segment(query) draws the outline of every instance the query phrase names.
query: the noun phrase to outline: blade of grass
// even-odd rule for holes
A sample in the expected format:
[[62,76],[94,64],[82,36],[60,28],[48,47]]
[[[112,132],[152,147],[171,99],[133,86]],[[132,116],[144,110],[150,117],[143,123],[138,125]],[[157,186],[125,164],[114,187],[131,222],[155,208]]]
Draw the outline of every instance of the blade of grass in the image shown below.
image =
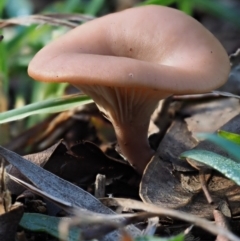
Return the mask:
[[0,114],[0,124],[12,121],[14,121],[27,117],[31,115],[38,114],[55,113],[64,111],[86,104],[94,102],[87,96],[81,94],[77,94],[75,95],[71,95],[63,97],[52,99],[47,100],[27,105],[21,108],[16,109],[1,113]]
[[[31,99],[30,103],[40,102],[41,101],[52,98],[56,98],[60,97],[64,95],[64,92],[68,83],[46,83],[35,81],[31,83],[33,87]],[[41,121],[45,118],[46,118],[46,115],[31,115],[29,119],[28,117],[27,123],[27,127],[30,127]],[[41,91],[38,90],[41,89]]]
[[232,156],[237,162],[240,162],[240,149],[239,145],[236,144],[230,141],[215,134],[198,134],[197,137],[202,139],[206,139],[206,140],[210,141],[219,146],[224,150],[228,152],[228,154]]
[[193,3],[195,7],[196,7],[203,10],[204,12],[208,12],[209,14],[213,15],[222,19],[224,19],[233,23],[237,26],[240,27],[240,17],[239,19],[240,12],[239,10],[235,8],[231,8],[226,4],[221,3],[220,1],[212,0],[211,1],[207,0],[192,0]]
[[144,1],[145,2],[138,4],[141,5],[148,5],[153,4],[166,6],[170,5],[174,3],[176,3],[177,0],[148,0]]
[[[60,238],[59,227],[60,222],[66,218],[53,217],[51,216],[41,214],[33,213],[25,213],[22,218],[19,225],[26,229],[35,232],[44,232],[49,234],[54,237],[59,239]],[[80,236],[81,232],[79,228],[73,227],[74,228],[70,228],[68,235],[68,240],[71,241],[78,241]]]
[[[238,134],[233,133],[221,130],[219,130],[218,133],[219,136],[224,138],[236,144],[240,145],[240,135]],[[239,147],[240,149],[240,146]]]
[[227,158],[212,152],[204,150],[191,150],[185,152],[180,155],[181,158],[189,158],[194,160],[205,164],[212,167],[220,172],[235,182],[239,185],[240,185],[240,164],[236,162],[229,158]]
[[105,3],[105,0],[93,0],[89,2],[85,10],[87,14],[94,15],[96,15],[103,7]]
[[2,16],[3,10],[4,9],[7,2],[7,0],[1,0],[0,3],[0,18]]
[[[8,66],[7,68],[8,57],[6,45],[3,38],[3,40],[0,43],[0,76],[0,88],[4,94],[8,93],[8,85],[9,87],[8,80]],[[2,33],[0,30],[0,34]]]
[[184,234],[181,233],[176,236],[168,237],[164,237],[163,239],[163,237],[147,236],[141,236],[134,239],[134,241],[182,241],[186,240],[184,238]]
[[177,3],[179,10],[180,10],[191,16],[192,14],[193,16],[193,2],[188,0],[178,0]]

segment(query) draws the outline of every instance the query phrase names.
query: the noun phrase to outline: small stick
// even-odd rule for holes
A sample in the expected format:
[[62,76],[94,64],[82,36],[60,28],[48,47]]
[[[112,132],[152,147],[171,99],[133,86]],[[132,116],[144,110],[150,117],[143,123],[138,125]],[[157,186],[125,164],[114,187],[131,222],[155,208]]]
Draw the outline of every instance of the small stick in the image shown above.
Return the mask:
[[105,190],[106,176],[104,175],[99,174],[96,176],[95,187],[95,197],[97,198],[101,198],[105,197]]
[[213,204],[213,200],[211,196],[207,187],[205,178],[205,174],[204,170],[201,170],[200,168],[199,173],[199,178],[201,185],[202,189],[209,204]]
[[152,236],[154,235],[158,225],[159,225],[159,217],[151,217],[153,218],[148,218],[148,224],[146,228],[143,233],[143,235]]
[[[213,210],[213,215],[215,220],[215,224],[226,229],[229,229],[229,226],[226,218],[221,211],[217,210]],[[229,239],[226,239],[228,238],[221,236],[223,235],[218,235],[216,239],[216,241],[229,241]]]

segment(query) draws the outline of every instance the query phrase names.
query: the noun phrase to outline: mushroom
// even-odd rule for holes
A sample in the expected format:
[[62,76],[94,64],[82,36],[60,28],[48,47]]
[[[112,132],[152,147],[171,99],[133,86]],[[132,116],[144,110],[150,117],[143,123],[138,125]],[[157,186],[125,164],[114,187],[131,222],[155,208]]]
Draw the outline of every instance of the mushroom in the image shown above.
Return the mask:
[[175,94],[194,94],[208,92],[223,85],[227,80],[230,69],[228,55],[217,39],[196,20],[180,11],[172,8],[151,5],[129,9],[116,13],[110,14],[86,23],[68,32],[39,51],[30,63],[28,69],[29,75],[36,80],[48,82],[67,82],[79,88],[93,99],[100,110],[113,125],[120,148],[123,154],[130,163],[139,173],[143,172],[145,167],[155,153],[150,147],[147,136],[150,117],[160,100]]

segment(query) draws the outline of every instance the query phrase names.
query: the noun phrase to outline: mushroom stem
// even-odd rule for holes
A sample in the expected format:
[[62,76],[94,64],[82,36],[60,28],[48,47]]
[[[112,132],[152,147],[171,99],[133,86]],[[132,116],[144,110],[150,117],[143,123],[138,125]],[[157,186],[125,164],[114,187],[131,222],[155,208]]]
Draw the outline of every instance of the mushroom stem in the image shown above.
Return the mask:
[[148,141],[147,134],[149,123],[148,121],[148,123],[143,125],[139,125],[139,123],[120,124],[113,123],[118,143],[120,147],[122,153],[133,167],[135,168],[138,173],[142,174],[146,166],[151,159],[152,157],[155,153],[151,148]]

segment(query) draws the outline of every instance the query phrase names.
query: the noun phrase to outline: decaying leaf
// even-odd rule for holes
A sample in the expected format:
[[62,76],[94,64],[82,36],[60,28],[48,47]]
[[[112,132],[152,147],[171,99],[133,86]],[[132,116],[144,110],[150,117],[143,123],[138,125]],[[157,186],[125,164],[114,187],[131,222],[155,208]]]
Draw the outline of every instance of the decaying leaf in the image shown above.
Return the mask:
[[170,128],[168,130],[163,139],[158,147],[156,155],[160,157],[163,161],[171,162],[175,169],[181,171],[192,171],[193,169],[186,162],[179,159],[179,155],[184,151],[191,149],[197,145],[197,141],[193,138],[191,132],[189,131],[185,122],[180,120],[175,120],[172,124]]
[[[32,154],[25,156],[26,159],[43,168],[51,156],[57,148],[62,148],[61,144],[61,140],[60,142],[42,152],[36,154]],[[13,194],[18,195],[24,191],[24,188],[20,185],[13,181],[9,178],[7,176],[6,183],[8,188],[11,192]],[[16,177],[24,181],[29,182],[30,182],[17,168],[12,165],[8,165],[7,168],[7,172],[11,175]]]
[[[212,178],[208,177],[209,181],[208,185],[209,191],[214,201],[214,205],[209,205],[202,192],[200,182],[196,171],[195,173],[191,168],[187,169],[179,168],[173,158],[177,159],[176,154],[181,155],[177,151],[186,148],[180,143],[188,143],[185,135],[183,135],[181,139],[181,133],[185,133],[183,124],[174,124],[167,133],[166,138],[170,138],[168,146],[160,145],[156,155],[148,165],[143,176],[140,188],[140,194],[142,199],[146,202],[162,206],[176,209],[184,211],[203,217],[212,218],[213,209],[217,207],[222,200],[227,200],[233,215],[239,214],[240,210],[237,204],[240,200],[240,187],[238,186],[232,181],[214,172]],[[232,131],[239,126],[240,114],[223,126],[223,130]],[[204,148],[218,150],[220,149],[208,142],[204,141]],[[199,149],[203,142],[201,142],[194,148]],[[191,142],[193,148],[196,144],[196,142]],[[180,131],[177,127],[177,126],[181,126]],[[189,133],[188,138],[192,138]],[[168,156],[164,153],[168,151]],[[162,142],[164,143],[164,138]]]
[[[213,205],[209,205],[204,195],[200,192],[199,188],[191,192],[193,190],[188,190],[183,187],[181,181],[177,177],[177,175],[174,175],[172,167],[170,163],[163,162],[162,160],[155,156],[148,165],[143,176],[140,189],[140,196],[144,202],[151,203],[162,207],[171,208],[187,212],[202,217],[208,218],[212,218],[212,209],[217,207],[217,204]],[[222,200],[218,196],[212,195],[214,203],[218,203]]]
[[0,240],[9,241],[15,241],[15,237],[19,223],[24,211],[23,205],[19,203],[16,203],[16,204],[12,206],[10,211],[4,214],[0,215]]
[[[15,241],[15,237],[17,230],[19,222],[23,214],[24,208],[23,210],[23,205],[20,203],[16,203],[12,206],[12,199],[10,193],[6,187],[5,180],[5,168],[4,170],[3,165],[1,162],[0,170],[0,240],[9,241]],[[1,161],[1,157],[0,160]]]
[[[204,150],[211,151],[220,155],[222,155],[226,157],[230,157],[228,154],[219,147],[211,142],[206,140],[200,142],[199,143],[194,149],[200,150]],[[238,134],[240,134],[240,114],[239,114],[230,120],[225,124],[218,129],[220,129],[228,132],[232,132]]]
[[221,99],[217,99],[213,101],[203,101],[202,103],[198,104],[195,103],[187,105],[181,112],[185,115],[189,115],[191,116],[185,119],[188,126],[188,129],[192,132],[194,137],[198,139],[196,135],[198,133],[204,133],[208,132],[209,133],[217,131],[218,129],[233,118],[240,113],[240,109],[239,100],[234,98],[225,98]]
[[[17,154],[6,149],[0,146],[0,155],[5,159],[11,164],[17,168],[35,185],[40,189],[48,193],[54,197],[63,201],[70,202],[72,206],[74,206],[89,210],[97,213],[110,214],[115,214],[112,210],[103,205],[102,203],[89,193],[80,188],[73,184],[60,178],[38,166],[25,159]],[[128,226],[128,230],[134,237],[141,232],[135,226]],[[119,236],[119,232],[113,232],[106,237],[110,240],[116,240]]]
[[[105,175],[109,178],[113,178],[118,176],[122,173],[127,173],[132,171],[131,167],[127,165],[120,162],[116,162],[116,160],[106,155],[94,144],[90,142],[85,142],[83,141],[73,146],[69,149],[63,141],[59,141],[58,143],[49,148],[44,151],[37,153],[25,156],[26,159],[37,165],[42,167],[60,177],[77,184],[77,185],[82,186],[93,183],[97,174],[101,174]],[[18,195],[25,189],[9,179],[7,179],[7,185],[10,191],[16,195]],[[7,169],[8,173],[22,180],[29,182],[27,178],[16,168],[11,165]]]
[[4,167],[3,162],[1,162],[1,157],[0,160],[0,165],[1,163],[0,170],[0,215],[6,213],[10,210],[12,204],[12,200],[11,195],[9,191],[6,186],[5,168]]

